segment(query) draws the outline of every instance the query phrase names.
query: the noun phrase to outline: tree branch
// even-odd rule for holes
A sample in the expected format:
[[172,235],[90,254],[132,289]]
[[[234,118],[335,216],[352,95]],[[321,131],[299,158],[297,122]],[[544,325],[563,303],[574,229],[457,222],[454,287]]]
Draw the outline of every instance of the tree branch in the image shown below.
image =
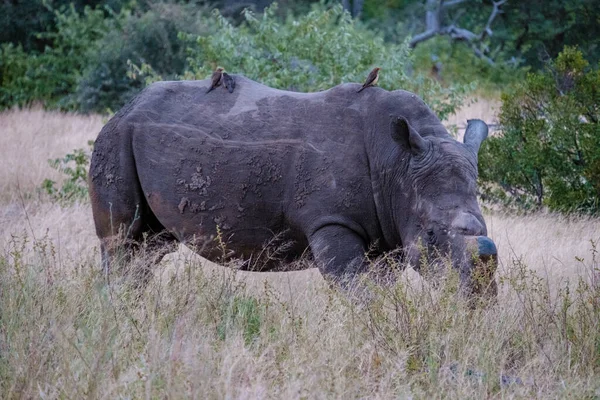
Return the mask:
[[484,29],[480,35],[480,39],[483,39],[487,33],[487,36],[492,36],[493,33],[491,29],[491,25],[494,20],[497,16],[499,14],[504,12],[499,8],[504,4],[505,4],[507,0],[502,0],[498,1],[493,1],[493,9],[488,20]]
[[492,1],[493,7],[492,11],[483,30],[478,34],[466,29],[460,27],[453,23],[446,26],[442,26],[442,9],[464,3],[470,0],[451,0],[447,1],[441,0],[427,0],[426,7],[427,7],[426,22],[427,30],[415,36],[410,40],[409,45],[412,49],[420,43],[439,35],[446,35],[457,41],[465,41],[470,43],[475,55],[494,66],[494,61],[487,55],[488,49],[476,46],[477,43],[481,43],[485,38],[494,35],[491,27],[493,22],[499,14],[503,12],[500,7],[508,1],[506,0]]
[[458,0],[444,1],[442,0],[442,2],[441,6],[445,8],[454,6],[468,1],[470,0]]
[[425,41],[439,34],[440,33],[439,29],[434,29],[436,30],[429,30],[420,34],[416,35],[410,40],[409,45],[412,48],[416,47],[417,44],[421,42]]

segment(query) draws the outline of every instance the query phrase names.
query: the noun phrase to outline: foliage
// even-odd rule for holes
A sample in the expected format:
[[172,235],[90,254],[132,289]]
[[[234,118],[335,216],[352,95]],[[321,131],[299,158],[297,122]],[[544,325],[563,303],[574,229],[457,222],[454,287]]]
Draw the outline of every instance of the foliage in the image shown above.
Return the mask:
[[[543,68],[543,60],[556,57],[565,45],[577,45],[592,63],[600,61],[600,20],[596,2],[585,0],[547,0],[542,3],[535,1],[508,1],[501,5],[502,13],[498,14],[493,22],[491,34],[484,37],[484,48],[496,62],[512,66],[522,65],[535,69]],[[371,27],[386,32],[388,38],[413,36],[426,31],[426,17],[427,5],[431,3],[437,5],[438,1],[416,0],[374,0],[365,3],[363,18]],[[487,22],[492,9],[493,0],[466,0],[458,2],[447,1],[441,10],[441,18],[451,25],[479,34]],[[441,49],[435,55],[441,58],[455,50]],[[464,48],[466,43],[459,41],[452,41],[452,48]],[[466,73],[462,77],[469,78],[470,74]]]
[[18,0],[16,1],[0,1],[0,43],[11,43],[16,46],[20,45],[26,52],[43,52],[47,46],[52,47],[53,42],[49,38],[38,34],[42,32],[55,32],[57,27],[56,11],[63,13],[67,12],[69,8],[73,8],[79,13],[83,12],[86,7],[102,9],[106,6],[118,12],[130,0],[114,0]]
[[[382,82],[383,87],[401,87],[418,92],[429,103],[440,87],[424,88],[414,82],[426,82],[414,76],[407,77],[405,68],[412,64],[402,40],[425,30],[426,0],[375,0],[362,3],[362,11],[356,21],[341,12],[341,5],[328,10],[313,0],[292,1],[283,0],[281,9],[271,8],[261,17],[241,10],[245,7],[260,13],[269,0],[238,1],[220,0],[209,3],[220,8],[222,13],[213,19],[204,18],[207,1],[162,1],[140,2],[128,0],[32,0],[0,2],[0,73],[2,84],[0,91],[0,109],[40,101],[50,108],[103,112],[117,108],[148,83],[143,74],[132,73],[135,66],[150,73],[151,78],[177,79],[182,76],[205,77],[220,60],[231,69],[232,61],[256,59],[236,71],[275,86],[295,90],[319,90],[343,81],[361,81],[374,64],[383,63]],[[587,58],[595,63],[600,53],[600,22],[594,3],[587,0],[550,0],[541,7],[535,2],[506,2],[494,22],[492,36],[486,36],[485,47],[496,60],[500,68],[492,68],[476,58],[465,43],[436,38],[426,45],[418,45],[414,74],[428,74],[434,69],[434,76],[441,77],[442,97],[447,97],[451,89],[465,90],[461,84],[478,81],[481,87],[492,90],[521,76],[515,66],[540,67],[540,58],[555,57],[564,44],[577,44]],[[491,9],[491,0],[466,0],[444,8],[444,19],[476,33],[485,25]],[[192,64],[187,66],[185,46],[190,47]],[[217,56],[218,46],[226,44],[227,51]],[[218,31],[197,44],[197,37]],[[177,39],[177,32],[184,32],[185,44]],[[447,88],[451,84],[460,84],[455,88]]]
[[31,67],[40,63],[36,54],[27,54],[20,45],[16,46],[11,43],[5,43],[0,46],[0,109],[11,106],[28,104],[37,99],[43,99],[49,97],[49,93],[45,93],[46,85],[40,85],[40,81],[36,75],[36,68]]
[[102,10],[85,7],[82,13],[77,12],[73,6],[62,12],[54,11],[57,31],[47,32],[39,35],[52,43],[52,47],[48,47],[41,53],[25,54],[20,46],[4,45],[2,49],[6,61],[0,61],[0,71],[2,75],[3,87],[0,97],[0,108],[9,107],[16,104],[21,106],[36,101],[42,101],[51,107],[59,107],[69,109],[75,108],[69,96],[76,88],[81,72],[88,64],[88,54],[96,51],[95,42],[109,30],[109,26]]
[[499,25],[494,35],[493,46],[499,46],[509,55],[523,60],[524,64],[536,68],[544,69],[543,59],[555,58],[564,46],[578,46],[586,58],[593,63],[600,62],[600,16],[597,2],[586,0],[547,0],[541,3],[533,1],[509,1],[503,7],[504,13],[500,17]]
[[574,48],[566,47],[554,61],[549,63],[545,71],[531,74],[512,91],[504,93],[502,97],[503,103],[499,117],[503,135],[492,137],[484,144],[480,153],[480,177],[485,197],[493,201],[526,209],[547,206],[550,210],[600,213],[600,69],[589,67],[581,52]]
[[452,83],[471,84],[476,83],[478,91],[490,93],[494,96],[508,85],[524,78],[526,71],[503,63],[492,65],[476,56],[470,47],[465,43],[454,43],[449,37],[437,37],[422,43],[413,50],[415,69],[424,73],[428,72],[431,77],[439,80],[443,84]]
[[382,37],[354,22],[338,3],[330,8],[318,4],[308,14],[297,17],[289,15],[285,22],[280,22],[275,16],[276,5],[267,8],[262,16],[258,17],[249,10],[244,11],[245,22],[236,27],[217,12],[214,13],[216,31],[208,36],[186,35],[180,36],[188,43],[190,55],[190,67],[184,76],[188,78],[205,78],[219,65],[272,87],[297,91],[312,91],[323,90],[343,82],[362,82],[373,67],[378,66],[382,68],[379,85],[388,90],[400,88],[417,92],[431,105],[442,119],[453,112],[468,88],[464,86],[452,86],[445,89],[423,77],[409,77],[405,71],[410,59],[410,53],[406,43],[385,43]]
[[42,184],[42,189],[50,196],[52,200],[64,203],[80,200],[87,199],[88,195],[88,188],[87,173],[89,165],[91,152],[93,145],[93,141],[88,141],[89,150],[76,149],[71,153],[66,154],[64,157],[48,161],[51,167],[65,175],[65,178],[60,187],[56,187],[57,183],[49,179],[45,179]]
[[46,50],[44,54],[47,59],[44,72],[43,82],[53,88],[50,101],[56,101],[56,105],[62,108],[75,109],[77,105],[70,96],[76,89],[81,77],[81,73],[88,65],[90,55],[99,50],[98,40],[112,29],[111,20],[106,18],[103,10],[85,7],[82,13],[78,13],[72,5],[65,13],[55,12],[57,23],[57,31],[43,34],[52,40],[54,46]]
[[[200,34],[208,30],[208,23],[202,16],[205,10],[193,4],[185,5],[162,3],[150,4],[148,11],[140,12],[123,12],[113,21],[114,27],[99,40],[96,51],[89,54],[87,67],[73,96],[80,110],[85,112],[115,110],[126,102],[149,82],[143,76],[151,72],[163,79],[174,79],[183,72],[186,66],[185,46],[178,38],[178,32]],[[128,73],[138,65],[143,67],[135,73]]]
[[186,63],[185,49],[177,36],[179,32],[200,33],[206,29],[205,19],[200,18],[205,9],[194,4],[151,3],[146,9],[139,8],[134,11],[124,8],[118,14],[107,7],[93,9],[87,6],[80,11],[73,5],[65,9],[52,10],[55,20],[52,30],[37,35],[49,44],[43,52],[25,52],[22,47],[4,43],[1,49],[0,71],[3,83],[0,93],[0,109],[16,105],[23,106],[35,101],[43,101],[47,107],[71,110],[106,112],[119,107],[127,101],[146,84],[143,80],[128,75],[128,61],[138,64],[145,64],[166,78],[172,78],[184,70]]

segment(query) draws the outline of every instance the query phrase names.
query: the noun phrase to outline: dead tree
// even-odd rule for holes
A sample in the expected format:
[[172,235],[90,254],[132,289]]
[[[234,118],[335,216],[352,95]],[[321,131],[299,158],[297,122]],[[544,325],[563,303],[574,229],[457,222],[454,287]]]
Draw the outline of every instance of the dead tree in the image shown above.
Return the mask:
[[415,35],[409,43],[412,48],[416,47],[418,44],[438,35],[445,35],[450,37],[454,40],[468,42],[476,55],[494,66],[494,61],[489,56],[489,49],[484,42],[485,37],[490,37],[494,34],[491,27],[495,18],[502,13],[501,7],[507,0],[492,1],[493,8],[485,26],[479,34],[475,33],[469,30],[457,26],[456,21],[452,21],[448,24],[444,24],[448,9],[454,6],[470,2],[467,0],[426,0],[426,30],[419,34]]

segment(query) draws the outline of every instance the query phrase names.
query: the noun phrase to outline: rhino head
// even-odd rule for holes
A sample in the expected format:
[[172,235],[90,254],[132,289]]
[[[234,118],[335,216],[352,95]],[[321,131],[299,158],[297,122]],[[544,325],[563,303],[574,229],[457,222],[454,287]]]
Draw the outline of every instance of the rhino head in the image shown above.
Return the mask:
[[482,120],[469,120],[463,144],[446,135],[423,136],[403,118],[392,118],[391,133],[393,140],[403,149],[401,167],[403,173],[397,174],[395,179],[393,198],[400,199],[393,207],[395,211],[393,218],[405,252],[405,260],[422,273],[425,265],[437,269],[448,259],[452,260],[452,264],[459,272],[462,292],[496,295],[496,287],[493,277],[497,264],[497,252],[493,241],[487,237],[487,228],[477,201],[477,158],[479,147],[488,134],[488,126]]

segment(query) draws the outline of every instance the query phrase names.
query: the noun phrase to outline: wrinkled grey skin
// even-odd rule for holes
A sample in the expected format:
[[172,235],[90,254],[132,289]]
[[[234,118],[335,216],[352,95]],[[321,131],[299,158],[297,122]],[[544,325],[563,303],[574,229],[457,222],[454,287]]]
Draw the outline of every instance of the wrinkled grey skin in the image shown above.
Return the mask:
[[[110,265],[119,236],[127,235],[132,249],[149,233],[158,251],[156,261],[170,248],[163,246],[178,241],[188,244],[201,255],[215,261],[223,261],[222,242],[227,244],[228,256],[251,259],[279,232],[281,241],[291,242],[279,256],[279,262],[295,259],[310,249],[324,277],[336,280],[364,271],[364,254],[368,249],[377,254],[401,247],[408,261],[419,267],[419,241],[430,254],[451,253],[465,285],[474,266],[467,247],[478,238],[492,245],[476,199],[477,151],[488,130],[482,121],[470,121],[464,143],[455,141],[424,102],[414,94],[400,90],[389,92],[375,86],[357,94],[359,84],[343,84],[319,93],[296,93],[273,89],[236,75],[237,86],[234,94],[220,89],[205,93],[210,81],[158,82],[147,88],[108,122],[97,138],[90,168],[90,190],[94,219],[105,265]],[[265,271],[279,263],[260,264]],[[221,240],[214,240],[220,230]]]

